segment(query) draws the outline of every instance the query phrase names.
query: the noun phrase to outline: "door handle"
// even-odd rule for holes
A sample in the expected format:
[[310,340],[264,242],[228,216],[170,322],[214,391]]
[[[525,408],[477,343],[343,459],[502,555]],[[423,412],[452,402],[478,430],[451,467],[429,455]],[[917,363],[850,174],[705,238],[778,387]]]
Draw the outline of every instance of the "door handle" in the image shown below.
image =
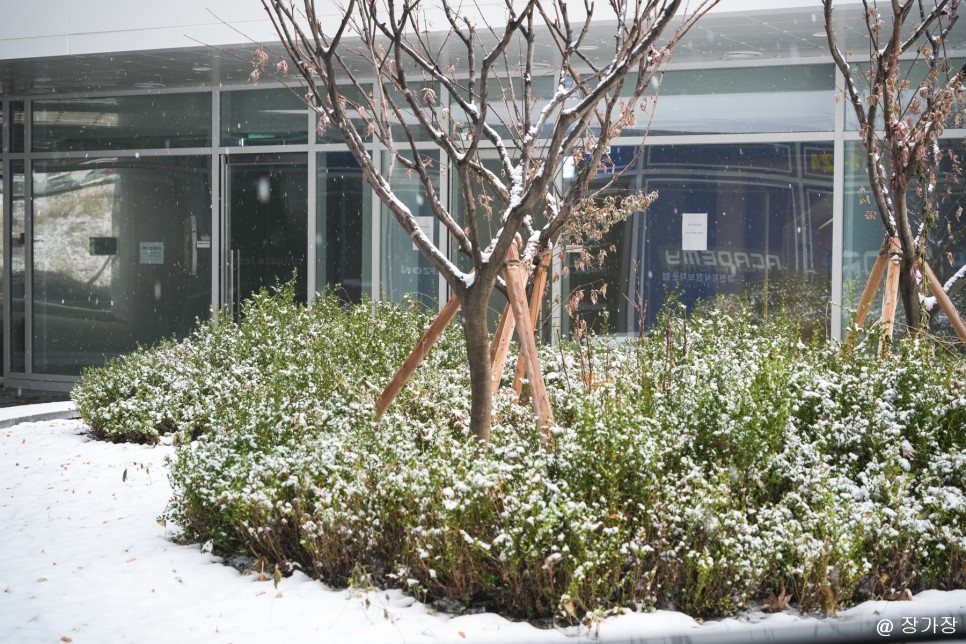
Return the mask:
[[190,269],[190,275],[197,276],[198,257],[197,219],[195,215],[190,215],[190,250],[191,254]]
[[241,259],[240,250],[232,250],[233,260],[233,273],[232,277],[233,287],[232,291],[233,307],[233,314],[236,319],[240,316],[241,304]]

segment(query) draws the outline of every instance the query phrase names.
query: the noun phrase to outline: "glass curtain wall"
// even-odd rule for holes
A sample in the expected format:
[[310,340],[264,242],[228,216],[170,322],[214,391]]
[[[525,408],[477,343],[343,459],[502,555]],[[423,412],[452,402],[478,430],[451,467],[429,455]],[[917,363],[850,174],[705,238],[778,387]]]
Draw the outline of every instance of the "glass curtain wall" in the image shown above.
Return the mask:
[[[765,315],[782,307],[806,318],[810,325],[827,333],[829,324],[826,314],[831,295],[833,143],[808,140],[807,132],[832,133],[835,126],[834,69],[830,64],[679,70],[666,72],[655,78],[653,94],[659,97],[656,111],[638,114],[637,125],[623,129],[624,142],[648,133],[648,147],[631,144],[611,147],[611,168],[599,175],[593,186],[618,194],[640,189],[660,192],[659,200],[648,213],[638,213],[614,227],[601,241],[565,248],[559,297],[562,331],[570,330],[568,310],[601,332],[635,333],[654,320],[668,294],[676,291],[681,302],[692,305],[720,294],[743,294]],[[770,133],[785,139],[793,133],[804,141],[776,144],[738,143],[742,138]],[[675,138],[697,134],[722,140],[720,145],[677,143]],[[512,104],[514,84],[492,87],[490,92]],[[452,127],[458,135],[461,127],[460,110],[451,103]],[[694,235],[685,239],[685,227]]]
[[[588,250],[595,261],[588,265],[577,262],[575,248],[568,253],[569,275],[564,281],[563,300],[571,302],[571,310],[598,331],[637,335],[645,325],[653,324],[666,298],[673,293],[687,307],[725,294],[745,296],[763,317],[785,309],[824,334],[828,331],[827,309],[831,294],[832,237],[832,144],[827,143],[751,144],[653,145],[644,148],[639,168],[623,175],[612,189],[623,192],[637,186],[660,195],[647,212],[635,214],[613,228],[601,242]],[[615,157],[632,159],[638,149],[615,150]],[[582,289],[583,297],[572,295]]]
[[15,153],[23,153],[25,150],[25,107],[23,101],[12,101],[10,104],[10,130],[9,134],[10,138],[10,152]]
[[[9,308],[4,313],[10,322],[3,327],[9,330],[8,343],[4,343],[4,348],[9,347],[9,371],[22,373],[26,367],[25,269],[26,263],[26,253],[25,162],[19,158],[9,162],[9,188],[8,215],[10,219],[9,236],[3,239],[3,252],[9,256],[9,274],[3,281],[4,286],[9,285]],[[21,101],[10,101],[8,109],[9,121],[7,134],[10,153],[21,154],[25,152],[25,103]]]
[[[32,102],[28,124],[24,101],[9,101],[7,178],[10,237],[3,240],[9,268],[9,366],[14,373],[64,375],[167,335],[186,333],[196,316],[207,316],[212,286],[212,188],[220,179],[211,175],[213,146],[222,146],[224,154],[308,152],[315,177],[303,176],[302,199],[315,192],[315,266],[308,267],[319,290],[334,286],[348,302],[370,293],[395,300],[412,293],[429,308],[439,306],[439,276],[384,206],[375,209],[371,190],[332,129],[312,133],[303,98],[283,87],[219,91],[218,131],[212,132],[212,96],[208,91],[91,98],[40,98]],[[600,331],[633,334],[653,322],[667,294],[675,291],[687,306],[725,293],[746,295],[764,316],[791,304],[817,328],[827,329],[831,282],[833,137],[835,111],[833,66],[824,64],[667,71],[656,82],[657,112],[637,115],[638,129],[626,128],[611,153],[616,163],[596,179],[599,186],[618,176],[611,191],[656,190],[661,196],[648,212],[634,214],[585,252],[602,260],[593,264],[577,262],[580,248],[565,249],[562,280],[554,287],[564,305],[576,288],[588,292],[572,309]],[[865,175],[854,167],[855,144],[846,145],[844,289],[865,277],[882,237],[855,202]],[[447,246],[418,179],[396,163],[390,175],[394,188],[433,240]],[[517,83],[493,84],[490,94],[511,107]],[[439,154],[427,149],[438,190],[459,197],[440,181]],[[464,126],[459,110],[451,103],[450,128],[458,135]],[[550,96],[555,85],[550,76],[537,80],[537,91]],[[503,127],[501,107],[490,113],[495,127]],[[650,128],[647,147],[638,144],[645,125]],[[966,262],[953,251],[953,264],[946,272]],[[569,318],[562,311],[563,332],[568,330]],[[383,151],[383,169],[391,168]]]
[[11,174],[11,210],[10,235],[5,245],[10,256],[10,326],[11,331],[10,344],[10,372],[24,372],[26,368],[26,319],[25,315],[26,215],[24,161],[15,160],[10,162]]
[[199,240],[210,235],[210,162],[206,156],[100,159],[93,161],[35,161],[33,165],[33,371],[40,374],[78,374],[83,367],[132,350],[139,344],[152,344],[167,336],[189,334],[197,318],[206,318],[210,303],[210,248],[199,249]]
[[[6,283],[4,277],[7,269],[2,268],[3,273],[0,273],[0,377],[2,377],[2,366],[4,362],[4,321],[6,317]],[[5,189],[5,155],[0,154],[0,230],[2,230],[7,216],[7,207]],[[0,100],[0,153],[6,153],[8,149],[7,128],[10,120],[6,115],[6,104]],[[8,243],[4,238],[0,243],[0,267],[4,267],[5,256],[8,251]]]
[[[29,176],[24,176],[24,165],[18,164],[19,183],[11,225],[12,339],[11,371],[42,376],[71,376],[92,365],[171,335],[184,336],[193,328],[196,319],[207,317],[211,301],[211,154],[176,153],[177,148],[211,149],[211,94],[198,92],[107,97],[43,99],[31,103]],[[29,185],[31,200],[24,209],[22,187]]]
[[[0,365],[3,365],[4,351],[4,334],[5,334],[3,321],[6,317],[6,300],[5,296],[6,286],[5,280],[0,275]],[[0,158],[0,230],[2,230],[7,207],[5,198],[4,177],[4,164],[2,158]],[[5,255],[8,251],[8,241],[4,239],[0,246],[0,267],[4,266]],[[2,137],[3,128],[2,105],[0,105],[0,137]],[[2,368],[0,368],[0,376],[2,376]]]
[[[656,191],[660,196],[646,213],[636,213],[613,227],[599,243],[566,249],[560,293],[563,331],[569,330],[568,310],[602,333],[636,334],[653,322],[670,294],[689,307],[722,294],[745,295],[763,317],[783,308],[804,319],[811,328],[827,333],[831,324],[827,318],[831,291],[834,152],[832,141],[808,141],[808,132],[833,133],[835,125],[834,67],[823,64],[680,70],[667,71],[654,78],[652,94],[658,99],[621,134],[628,143],[611,147],[612,166],[598,175],[594,187],[610,185],[609,192]],[[648,134],[648,144],[642,148],[629,137]],[[789,142],[760,143],[764,133]],[[678,138],[701,135],[701,143]]]
[[654,78],[652,95],[658,100],[654,112],[638,112],[635,126],[623,129],[624,136],[642,134],[647,127],[651,135],[703,134],[712,135],[774,133],[826,132],[833,131],[836,105],[834,98],[834,66],[826,64],[818,65],[789,65],[681,70],[668,71]]
[[[500,228],[500,221],[505,205],[497,196],[494,190],[481,179],[473,181],[473,197],[475,201],[477,230],[483,246],[496,235]],[[457,223],[465,228],[468,226],[467,209],[463,193],[458,184],[459,179],[455,172],[451,174],[451,204]],[[504,295],[494,290],[489,303],[488,323],[490,329],[494,329],[507,303]],[[467,270],[472,267],[472,260],[463,253],[455,242],[450,240],[450,259],[462,269]],[[503,173],[498,158],[492,157],[484,160],[485,167],[499,176]]]

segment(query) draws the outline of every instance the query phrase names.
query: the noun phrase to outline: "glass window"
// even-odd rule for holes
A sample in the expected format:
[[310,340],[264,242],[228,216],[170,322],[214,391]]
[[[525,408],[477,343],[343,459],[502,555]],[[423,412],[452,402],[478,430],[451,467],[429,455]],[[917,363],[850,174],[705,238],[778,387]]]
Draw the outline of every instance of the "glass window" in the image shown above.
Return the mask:
[[[486,247],[488,243],[501,229],[501,218],[506,204],[491,187],[484,182],[482,178],[474,177],[472,181],[473,196],[476,208],[476,225],[482,248]],[[450,189],[453,206],[452,212],[458,225],[465,230],[470,226],[467,216],[467,207],[462,190],[458,173],[454,171],[450,175],[451,185]],[[472,259],[466,256],[455,241],[450,239],[450,257],[461,269],[466,270],[472,267]],[[502,166],[496,157],[483,158],[483,165],[498,176],[502,176]]]
[[[909,106],[921,83],[925,80],[928,70],[927,65],[921,60],[901,62],[902,70],[900,77],[909,82],[909,88],[901,92],[901,102],[905,109]],[[946,122],[946,128],[961,128],[966,127],[966,108],[961,95],[954,97],[955,103]],[[870,65],[866,62],[857,66],[859,71],[856,75],[856,84],[860,95],[868,93],[868,85],[865,76]],[[951,59],[949,76],[941,72],[935,86],[942,86],[949,77],[953,75],[966,64],[966,58]],[[858,120],[852,106],[846,101],[845,109],[846,119],[846,130],[858,130]],[[878,112],[877,128],[883,128],[882,111],[881,108]],[[917,119],[918,115],[912,114],[913,121]]]
[[740,68],[681,70],[663,73],[652,122],[650,113],[638,112],[637,127],[625,128],[623,134],[629,136],[641,133],[649,123],[651,134],[772,133],[783,132],[830,131],[834,130],[834,69],[832,65],[782,65]]
[[[341,95],[345,97],[350,104],[348,108],[350,116],[357,115],[357,113],[351,105],[367,105],[368,101],[359,90],[359,89],[352,85],[344,85],[339,88]],[[324,128],[320,128],[316,119],[316,140],[320,143],[334,143],[343,144],[344,140],[339,129],[334,125],[330,124]],[[364,140],[370,138],[368,131],[368,124],[360,117],[351,119],[357,132],[362,136]]]
[[317,154],[317,168],[316,283],[319,289],[330,287],[349,301],[358,302],[363,295],[371,296],[371,223],[372,193],[354,157],[349,152],[328,152]]
[[[509,125],[522,122],[522,114],[516,113],[522,106],[522,98],[523,82],[518,76],[510,80],[498,78],[489,80],[487,92],[488,107],[487,122],[503,137],[511,136]],[[535,77],[532,86],[532,91],[536,100],[531,119],[535,120],[546,103],[554,96],[556,89],[555,77],[550,76]],[[464,112],[452,96],[450,102],[450,125],[455,136],[464,137],[472,130],[472,126],[468,123]],[[478,91],[470,99],[476,103],[480,103]]]
[[33,368],[36,373],[78,374],[83,367],[99,364],[107,358],[131,351],[138,344],[150,344],[170,335],[184,336],[193,328],[195,319],[208,317],[211,284],[210,157],[204,156],[129,159],[109,158],[79,161],[36,161],[33,167]]
[[[830,297],[832,233],[832,144],[791,143],[787,144],[738,144],[683,146],[648,146],[644,152],[640,178],[625,176],[615,189],[628,190],[637,184],[648,192],[658,191],[658,200],[644,213],[636,213],[615,228],[589,254],[607,250],[602,265],[577,266],[571,253],[570,276],[564,285],[564,298],[577,287],[586,290],[585,297],[575,304],[575,312],[601,331],[638,334],[641,320],[652,324],[669,293],[677,293],[679,301],[688,306],[721,294],[744,294],[763,316],[784,308],[819,331],[827,329],[826,311]],[[596,303],[586,294],[597,289]],[[607,328],[601,321],[606,313]]]
[[33,151],[61,151],[204,147],[209,146],[211,141],[211,94],[191,93],[129,96],[79,99],[34,100],[32,110]]
[[25,138],[24,134],[25,130],[25,118],[24,103],[21,101],[10,102],[11,123],[10,126],[10,151],[14,153],[23,153],[25,150]]
[[[575,318],[586,322],[589,327],[604,332],[629,333],[636,328],[632,317],[639,316],[640,311],[634,311],[634,306],[639,303],[639,298],[629,299],[624,295],[637,291],[640,278],[639,255],[640,240],[630,237],[636,233],[640,238],[640,231],[621,222],[614,226],[598,241],[590,241],[577,245],[567,245],[565,251],[563,285],[563,309],[562,332],[568,332],[572,327],[571,323]],[[619,178],[600,196],[627,194],[633,192],[637,183],[637,174],[630,173]],[[602,177],[592,183],[592,189],[601,189],[610,178]]]
[[[420,141],[430,141],[430,135],[421,124],[401,91],[390,83],[384,81],[382,89],[395,104],[398,109],[398,114],[391,114],[389,119],[394,141],[405,142],[411,137],[405,133],[407,127],[413,140]],[[438,112],[442,111],[439,102],[439,84],[432,81],[418,81],[410,79],[409,85],[418,104],[421,105],[425,102],[430,102],[435,105]]]
[[10,237],[5,245],[11,259],[11,273],[10,277],[11,305],[10,371],[22,373],[26,370],[25,357],[26,336],[25,323],[25,179],[23,161],[11,161],[11,220]]
[[[869,203],[868,182],[864,151],[858,142],[846,142],[845,152],[846,168],[845,194],[843,199],[844,215],[843,235],[844,239],[843,260],[843,322],[847,325],[851,320],[850,312],[857,304],[863,288],[877,257],[884,238],[884,227],[876,214],[869,216],[875,210],[875,206]],[[877,306],[869,312],[878,310]]]
[[220,140],[222,146],[254,146],[304,144],[308,143],[308,107],[303,96],[289,88],[226,92],[221,94],[221,133]]
[[[398,300],[408,294],[413,294],[428,307],[436,309],[438,300],[438,272],[416,248],[408,234],[396,220],[394,215],[383,204],[381,226],[381,282],[382,296],[391,300]],[[389,180],[396,195],[414,214],[420,227],[439,245],[440,229],[418,177],[396,163]],[[431,168],[438,193],[438,152],[432,151],[425,154],[434,161]],[[384,156],[384,171],[389,172],[389,163]]]

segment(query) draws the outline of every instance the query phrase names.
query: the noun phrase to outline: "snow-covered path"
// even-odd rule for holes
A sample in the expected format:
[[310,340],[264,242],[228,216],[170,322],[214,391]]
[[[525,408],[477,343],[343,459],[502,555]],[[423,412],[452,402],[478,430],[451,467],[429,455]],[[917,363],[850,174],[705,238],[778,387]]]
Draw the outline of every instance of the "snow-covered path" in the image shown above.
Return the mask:
[[195,546],[180,546],[169,540],[173,530],[156,522],[171,494],[163,461],[173,448],[107,444],[86,439],[81,422],[59,420],[24,424],[0,431],[0,642],[154,643],[333,642],[549,642],[606,641],[688,635],[706,641],[793,625],[804,626],[874,624],[885,616],[892,620],[899,636],[902,616],[956,617],[959,634],[965,633],[966,591],[924,593],[910,602],[870,602],[830,620],[800,617],[790,612],[765,617],[758,613],[745,620],[727,620],[701,625],[683,614],[668,611],[625,615],[605,620],[597,629],[544,630],[489,614],[454,616],[438,613],[396,591],[369,592],[334,590],[299,573],[280,581],[277,588],[271,579],[260,581],[257,574],[243,575]]

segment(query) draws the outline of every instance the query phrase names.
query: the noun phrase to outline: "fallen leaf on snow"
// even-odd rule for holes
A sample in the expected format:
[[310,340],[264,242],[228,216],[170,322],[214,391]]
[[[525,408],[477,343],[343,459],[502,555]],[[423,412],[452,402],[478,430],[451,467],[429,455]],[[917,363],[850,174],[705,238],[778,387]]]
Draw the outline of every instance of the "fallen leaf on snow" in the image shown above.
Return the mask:
[[776,595],[773,591],[764,601],[764,610],[767,612],[782,612],[788,605],[792,595],[782,590]]

